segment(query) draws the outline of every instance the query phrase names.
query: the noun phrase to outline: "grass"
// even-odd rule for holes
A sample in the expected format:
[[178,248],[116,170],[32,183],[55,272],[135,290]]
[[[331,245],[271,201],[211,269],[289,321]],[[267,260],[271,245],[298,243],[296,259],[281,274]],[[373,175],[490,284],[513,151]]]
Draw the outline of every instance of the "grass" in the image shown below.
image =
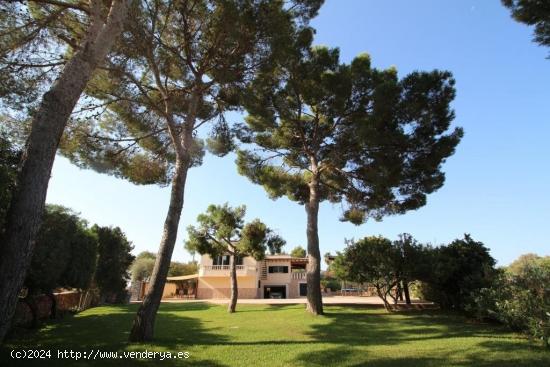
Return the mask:
[[[435,311],[422,311],[405,313],[387,314],[382,309],[327,306],[325,316],[314,317],[305,313],[303,305],[277,306],[239,306],[236,314],[228,315],[224,307],[203,303],[162,304],[157,318],[155,343],[141,345],[127,344],[128,333],[137,305],[98,307],[47,325],[40,330],[17,335],[8,340],[0,353],[0,365],[81,366],[273,366],[497,366],[550,366],[550,351],[520,336],[495,325],[470,323],[461,316]],[[70,349],[83,352],[92,349],[107,351],[190,351],[190,359],[141,360],[137,359],[101,360],[57,360],[57,349]],[[51,360],[12,360],[8,354],[14,348],[51,349],[53,355]]]

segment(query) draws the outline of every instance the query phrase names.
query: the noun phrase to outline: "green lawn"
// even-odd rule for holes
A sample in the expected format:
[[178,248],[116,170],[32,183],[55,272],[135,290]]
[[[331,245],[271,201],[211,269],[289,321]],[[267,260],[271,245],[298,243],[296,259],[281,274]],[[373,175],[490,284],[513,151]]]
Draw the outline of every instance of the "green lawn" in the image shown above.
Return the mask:
[[[34,333],[26,333],[8,340],[2,351],[0,366],[22,365],[6,356],[14,348],[35,348],[52,349],[52,360],[29,361],[41,366],[140,365],[173,366],[197,365],[204,366],[446,366],[550,366],[550,352],[520,336],[494,325],[470,323],[464,318],[435,311],[424,311],[394,314],[388,314],[378,308],[326,307],[326,316],[314,317],[305,313],[303,305],[281,306],[238,306],[237,314],[227,315],[225,307],[201,303],[187,304],[162,304],[157,320],[155,344],[131,345],[125,342],[137,305],[94,308],[46,326]],[[70,349],[81,352],[97,349],[104,351],[190,351],[190,359],[140,360],[57,360],[57,349]]]

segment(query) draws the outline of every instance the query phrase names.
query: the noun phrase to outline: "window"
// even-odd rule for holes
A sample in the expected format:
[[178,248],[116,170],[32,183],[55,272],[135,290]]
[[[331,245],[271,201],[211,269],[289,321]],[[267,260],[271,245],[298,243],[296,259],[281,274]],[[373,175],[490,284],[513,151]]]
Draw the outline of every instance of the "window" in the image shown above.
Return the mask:
[[307,296],[307,283],[300,283],[299,286],[299,295],[302,296]]
[[227,265],[231,264],[229,262],[230,258],[229,255],[220,255],[213,258],[213,265]]
[[[213,258],[213,265],[230,265],[230,255],[220,255]],[[236,259],[236,265],[243,265],[243,257],[239,256],[237,256]]]
[[288,273],[288,266],[269,266],[268,271],[270,273]]

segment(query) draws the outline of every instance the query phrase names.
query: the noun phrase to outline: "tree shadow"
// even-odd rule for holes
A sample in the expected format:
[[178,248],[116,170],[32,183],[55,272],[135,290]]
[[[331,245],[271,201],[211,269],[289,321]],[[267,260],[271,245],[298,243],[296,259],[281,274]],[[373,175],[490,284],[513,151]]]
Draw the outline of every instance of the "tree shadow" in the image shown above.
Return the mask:
[[[253,361],[263,353],[274,354],[285,353],[276,363],[283,365],[328,366],[336,365],[359,366],[439,366],[446,365],[469,366],[548,366],[550,356],[539,348],[517,341],[520,337],[492,324],[470,323],[462,315],[430,310],[387,313],[383,310],[327,306],[325,315],[315,317],[305,313],[303,305],[254,305],[242,307],[234,314],[227,314],[224,306],[205,303],[162,304],[157,315],[154,341],[147,344],[131,344],[127,342],[131,325],[139,305],[103,307],[92,309],[64,320],[55,321],[38,331],[7,343],[6,347],[85,350],[96,349],[104,351],[186,351],[188,347],[197,355],[185,360],[166,359],[110,361],[62,360],[24,362],[9,360],[1,365],[62,365],[89,366],[93,365],[166,366],[186,365],[209,366],[239,365],[242,360]],[[436,353],[432,355],[423,355],[415,351],[416,346]],[[225,353],[237,353],[230,358],[224,360]],[[524,348],[532,348],[527,355]]]
[[468,324],[463,316],[433,310],[425,311],[412,311],[390,313],[378,312],[361,313],[345,311],[341,309],[330,309],[325,313],[324,317],[330,320],[328,324],[313,325],[308,335],[315,340],[323,341],[329,339],[335,343],[349,345],[393,345],[401,343],[421,340],[459,338],[463,337],[504,338],[513,338],[505,328],[498,326],[486,324]]
[[547,360],[539,359],[521,360],[490,356],[488,359],[479,354],[467,354],[462,351],[448,352],[445,358],[426,355],[425,356],[401,357],[396,352],[394,356],[388,355],[377,355],[354,348],[344,346],[340,348],[332,348],[312,353],[305,353],[300,355],[295,359],[296,365],[309,366],[313,367],[336,366],[361,367],[367,366],[372,367],[434,367],[447,366],[468,367],[472,366],[481,367],[503,367],[532,366],[539,367],[547,366]]
[[[366,365],[371,366],[370,359],[367,364],[368,357],[366,352],[344,346],[320,350],[313,353],[302,353],[295,359],[296,365],[301,365],[314,367],[337,366],[341,365],[362,367]],[[359,360],[359,362],[353,363],[352,360]]]
[[[245,313],[250,312],[254,313],[261,312],[265,312],[284,311],[289,309],[289,307],[303,306],[304,310],[306,306],[299,304],[264,304],[266,305],[258,304],[238,304],[235,313]],[[217,305],[226,308],[228,305]]]
[[[337,365],[354,366],[445,366],[449,365],[466,366],[548,366],[550,354],[540,346],[517,342],[522,337],[512,334],[504,326],[481,323],[470,323],[463,315],[436,310],[423,310],[388,313],[382,312],[361,313],[350,309],[327,307],[324,317],[330,322],[312,326],[308,333],[313,343],[329,342],[337,347],[299,354],[295,359],[296,365],[315,366]],[[441,343],[446,352],[435,355],[399,357],[400,349],[392,347],[419,341]],[[395,350],[395,354],[389,353],[378,355],[370,355],[367,348],[381,346],[384,351]],[[468,349],[460,339],[468,340],[476,348]],[[524,359],[526,348],[533,352],[528,358]],[[445,344],[453,339],[459,339],[451,344]]]
[[[200,318],[185,315],[191,311],[205,311],[215,306],[203,302],[183,305],[162,304],[156,319],[154,342],[139,344],[128,342],[129,332],[139,305],[106,306],[88,310],[84,313],[51,322],[41,329],[27,332],[7,341],[0,351],[0,366],[28,366],[35,365],[46,366],[50,365],[77,366],[120,365],[137,366],[161,365],[165,366],[188,365],[220,367],[224,365],[211,360],[194,358],[192,354],[188,359],[173,358],[160,360],[159,355],[152,359],[112,359],[90,360],[58,359],[58,350],[85,352],[97,350],[104,352],[129,352],[158,351],[174,353],[184,352],[193,345],[220,344],[228,342],[225,336],[208,332],[203,326]],[[23,348],[34,349],[49,349],[53,357],[48,360],[15,360],[10,357],[10,351],[15,348],[19,350]]]

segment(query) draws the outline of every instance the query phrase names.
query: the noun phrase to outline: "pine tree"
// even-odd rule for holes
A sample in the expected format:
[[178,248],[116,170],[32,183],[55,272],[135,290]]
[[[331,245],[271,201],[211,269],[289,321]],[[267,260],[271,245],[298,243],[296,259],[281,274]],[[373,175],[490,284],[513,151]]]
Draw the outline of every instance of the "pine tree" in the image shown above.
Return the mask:
[[517,21],[534,27],[534,36],[533,41],[543,46],[550,46],[550,2],[543,0],[501,0],[504,6],[510,9],[512,17]]
[[186,248],[192,249],[201,254],[208,254],[213,258],[220,255],[230,254],[230,272],[231,294],[228,312],[235,313],[238,295],[237,272],[236,263],[237,258],[252,257],[258,261],[263,259],[268,248],[272,253],[279,253],[286,242],[258,219],[248,223],[244,224],[244,216],[246,212],[246,207],[242,206],[235,208],[231,208],[226,204],[222,206],[210,205],[205,213],[197,217],[198,227],[188,226],[189,239],[186,243]]
[[[21,26],[16,17],[24,13],[22,2],[12,4],[2,5],[0,17],[6,36],[0,43],[0,79],[15,80],[4,71],[15,68],[36,67],[41,69],[49,67],[46,62],[37,67],[34,60],[29,60],[24,64],[17,58],[11,56],[20,49],[29,50],[29,47],[42,44],[40,35],[52,24],[63,23],[63,19],[77,18],[80,29],[85,23],[79,39],[70,41],[73,47],[67,54],[67,61],[58,61],[53,64],[65,64],[57,79],[43,96],[39,105],[33,113],[30,134],[27,140],[20,165],[16,186],[12,193],[0,249],[0,342],[4,338],[14,314],[18,296],[31,260],[36,236],[41,222],[51,171],[60,139],[67,122],[79,98],[96,68],[103,60],[122,29],[130,0],[113,0],[107,8],[102,0],[90,0],[86,6],[68,1],[44,1],[28,1],[32,17],[38,17],[39,21]],[[61,28],[54,27],[53,33],[58,35],[66,31]],[[27,90],[32,89],[32,85],[15,83]],[[16,100],[20,100],[26,94],[20,89]],[[0,96],[6,95],[5,88],[0,87]],[[15,14],[15,18],[10,18],[9,14]],[[37,78],[43,81],[39,73]],[[75,15],[76,10],[82,14]]]
[[449,106],[455,95],[454,81],[448,71],[414,72],[399,80],[396,69],[379,70],[371,67],[369,55],[362,54],[355,58],[350,65],[339,63],[339,50],[320,47],[304,49],[300,44],[293,55],[277,70],[259,75],[248,89],[245,104],[247,112],[246,123],[237,130],[240,139],[246,146],[238,152],[237,162],[239,171],[253,182],[263,186],[271,198],[285,196],[305,207],[307,216],[308,290],[308,310],[314,314],[323,314],[320,284],[320,255],[318,231],[319,204],[326,200],[335,203],[341,203],[344,208],[342,219],[359,225],[369,218],[380,219],[385,215],[401,214],[425,205],[426,195],[443,186],[444,178],[441,166],[445,159],[452,154],[462,135],[462,128],[446,133],[454,116]]
[[76,121],[63,143],[62,152],[77,164],[128,179],[134,183],[171,185],[170,203],[148,291],[137,313],[129,339],[138,342],[152,339],[155,319],[160,302],[174,247],[183,204],[186,179],[189,168],[201,164],[205,143],[198,137],[198,130],[207,124],[213,125],[207,143],[209,150],[218,155],[226,154],[232,147],[230,129],[224,117],[226,111],[239,108],[242,96],[241,91],[251,80],[258,69],[269,70],[287,51],[292,39],[298,36],[311,38],[312,31],[307,27],[307,21],[316,13],[322,1],[243,1],[199,0],[195,1],[173,0],[151,0],[140,2],[139,16],[133,18],[118,47],[112,52],[108,66],[88,85],[87,94],[92,98],[89,108],[100,107],[107,110],[98,119],[88,117]]

